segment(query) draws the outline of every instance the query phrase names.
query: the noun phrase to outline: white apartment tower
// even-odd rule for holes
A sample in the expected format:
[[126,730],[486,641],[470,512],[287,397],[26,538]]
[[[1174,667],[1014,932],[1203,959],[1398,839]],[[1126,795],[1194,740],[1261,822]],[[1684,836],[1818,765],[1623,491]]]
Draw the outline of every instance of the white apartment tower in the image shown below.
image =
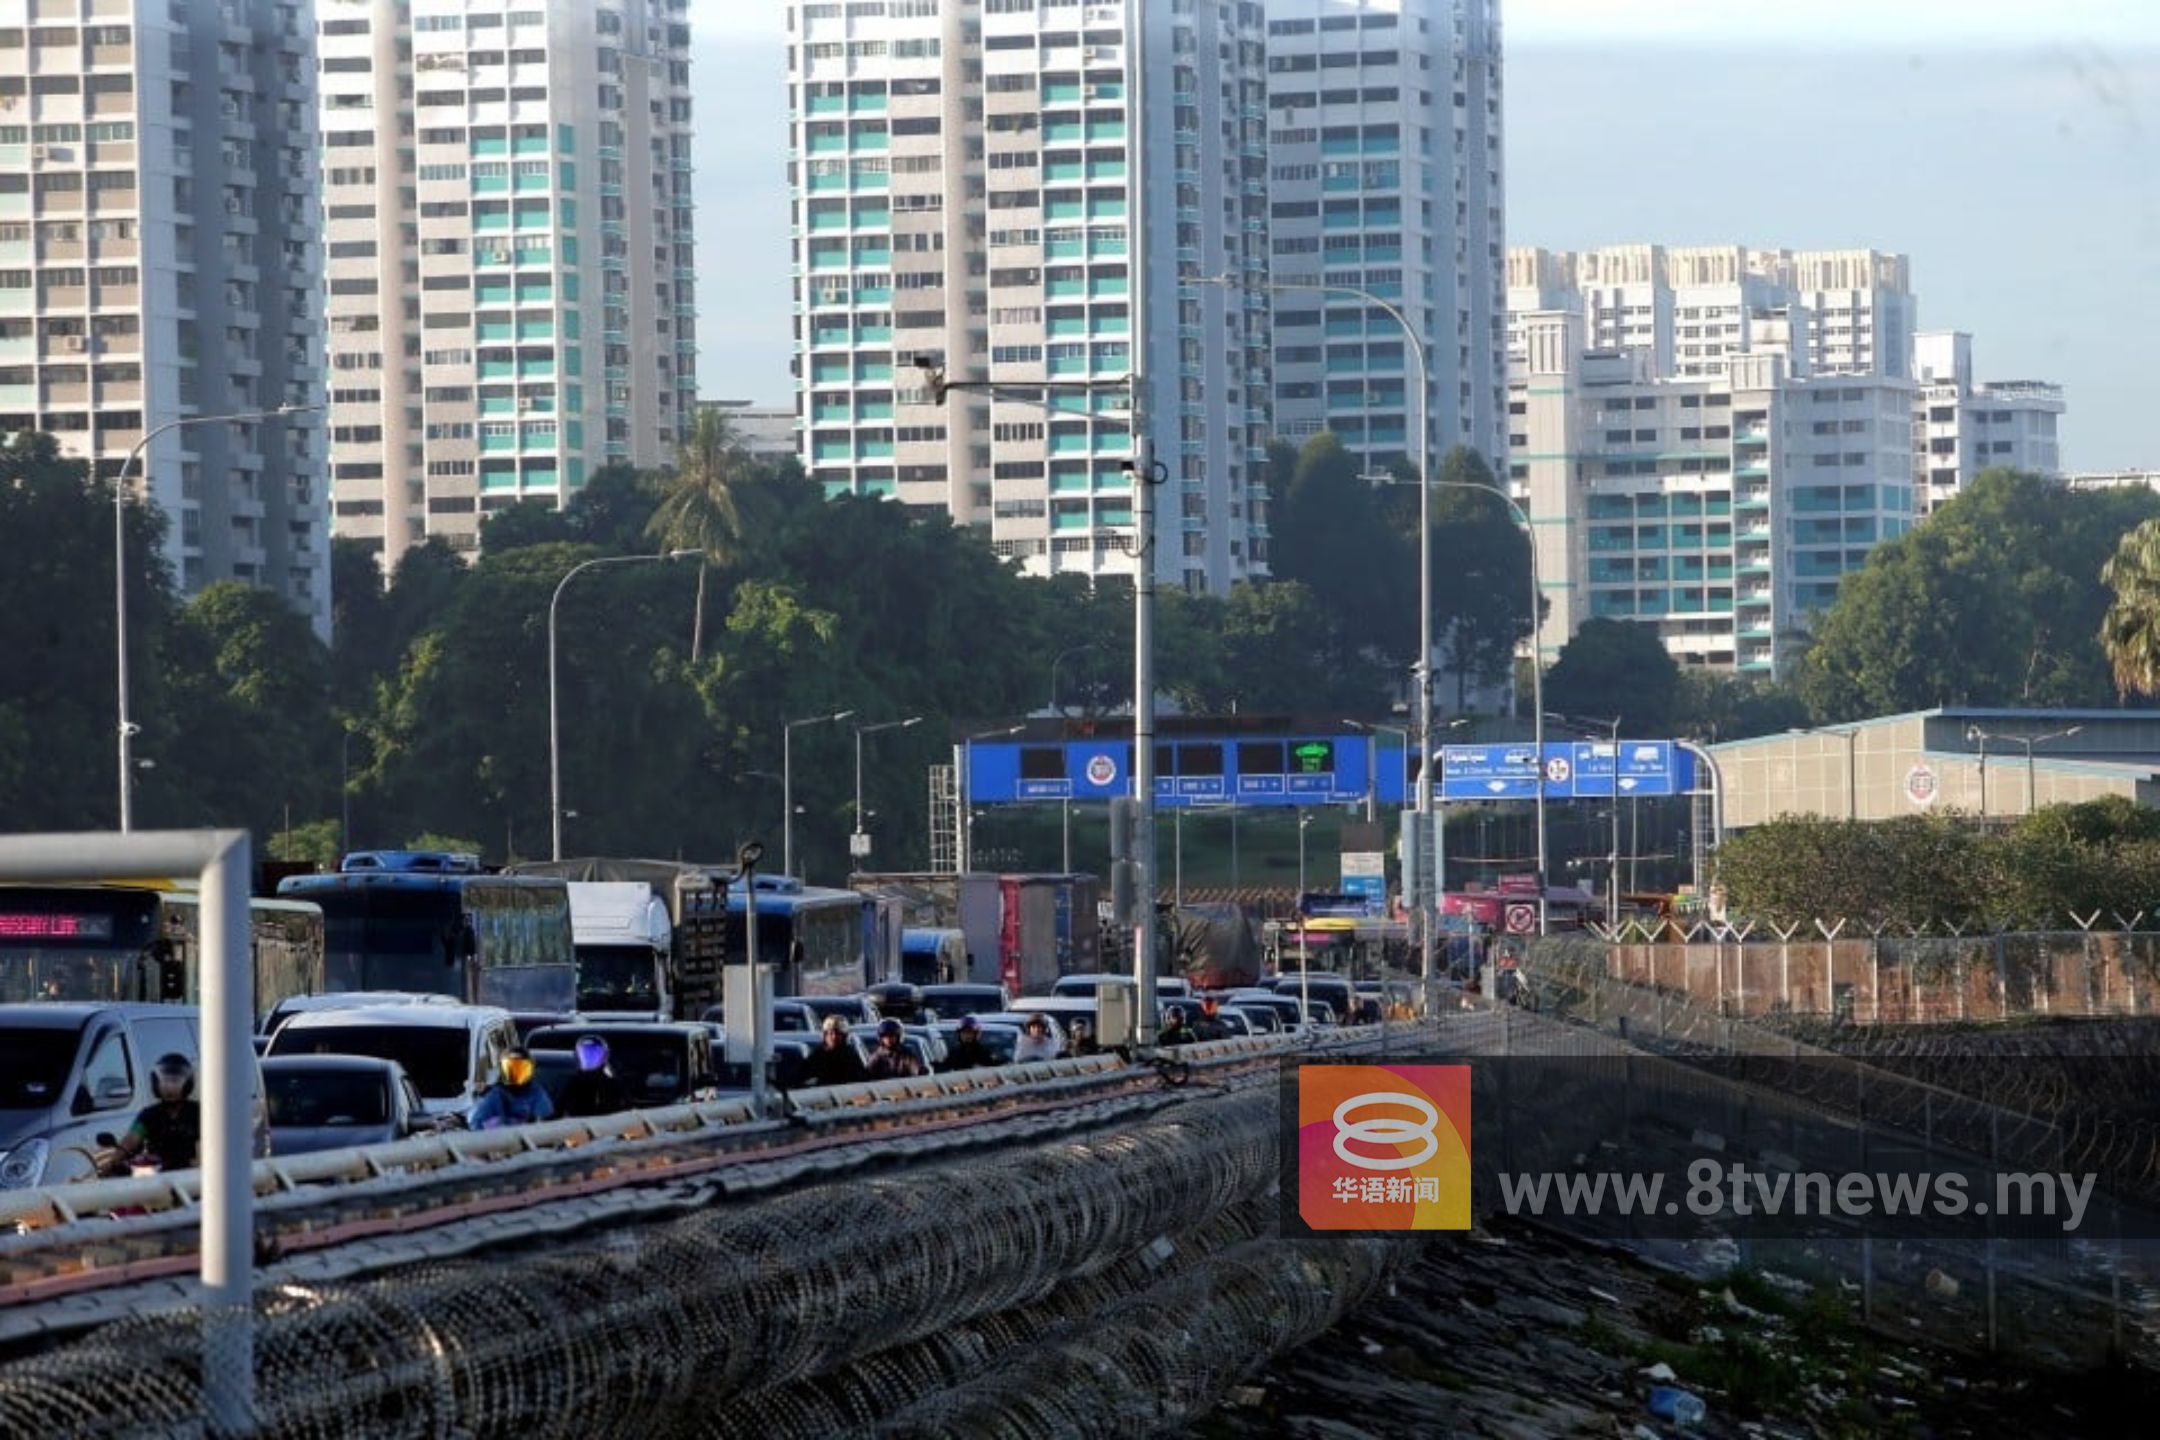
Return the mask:
[[1585,347],[1583,315],[1558,309],[1515,316],[1524,352],[1511,377],[1511,488],[1536,520],[1540,578],[1549,606],[1539,637],[1540,655],[1549,663],[1584,620],[1601,617],[1653,625],[1670,654],[1684,663],[1767,675],[1782,671],[1810,617],[1833,603],[1842,576],[1862,566],[1871,547],[1907,532],[1915,519],[1911,468],[1914,384],[1888,376],[1803,374],[1772,340],[1731,356],[1718,374],[1680,378],[1657,375],[1647,348]]
[[2015,468],[2054,478],[2062,474],[2057,425],[2065,407],[2060,387],[2044,381],[1977,382],[1974,378],[1970,335],[1963,332],[1925,332],[1916,337],[1915,350],[1920,388],[1915,401],[1915,483],[1925,510],[1953,499],[1982,469]]
[[336,521],[339,533],[369,541],[387,571],[407,547],[435,534],[468,551],[486,514],[530,498],[565,504],[597,469],[619,463],[644,468],[667,464],[696,403],[688,0],[313,0],[321,32]]
[[[322,395],[320,202],[315,134],[314,38],[309,0],[0,0],[0,431],[50,431],[66,453],[115,478],[146,433],[177,419],[319,405]],[[328,635],[330,614],[324,435],[319,411],[268,421],[176,427],[151,442],[131,477],[168,516],[170,560],[185,591],[231,578],[277,591]]]
[[[1790,357],[1809,374],[1911,377],[1917,312],[1907,256],[1870,250],[1792,251],[1727,245],[1694,247],[1633,244],[1567,253],[1522,247],[1508,252],[1506,283],[1511,357],[1522,356],[1521,316],[1560,309],[1584,316],[1586,349],[1645,352],[1656,375],[1683,378],[1719,374],[1728,357],[1791,340]],[[1778,321],[1774,337],[1759,327],[1768,318]]]
[[[1496,0],[1267,0],[1271,280],[1363,289],[1401,310],[1426,348],[1429,363],[1428,436],[1437,453],[1460,443],[1479,450],[1498,470],[1504,456],[1506,368],[1500,35]],[[1415,368],[1398,323],[1354,296],[1318,290],[1274,292],[1275,433],[1294,441],[1328,429],[1372,465],[1408,453]]]
[[[1160,581],[1214,593],[1266,568],[1266,519],[1260,474],[1269,428],[1268,296],[1210,281],[1264,278],[1267,260],[1263,14],[1253,0],[791,0],[787,7],[797,343],[803,464],[829,495],[882,495],[981,529],[996,550],[1033,574],[1130,575],[1134,494],[1127,466],[1143,455],[1161,467],[1155,561]],[[939,405],[924,385],[916,357],[932,358],[956,388]],[[1136,447],[1126,378],[1137,373],[1143,445]]]

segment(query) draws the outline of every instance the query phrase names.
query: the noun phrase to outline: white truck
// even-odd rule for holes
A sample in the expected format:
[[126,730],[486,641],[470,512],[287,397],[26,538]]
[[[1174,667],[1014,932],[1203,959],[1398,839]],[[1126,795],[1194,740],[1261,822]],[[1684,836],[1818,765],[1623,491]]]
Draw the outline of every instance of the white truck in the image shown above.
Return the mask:
[[668,904],[649,882],[637,881],[572,881],[568,882],[573,939],[578,963],[577,1012],[594,1020],[667,1020],[672,1018],[673,931]]

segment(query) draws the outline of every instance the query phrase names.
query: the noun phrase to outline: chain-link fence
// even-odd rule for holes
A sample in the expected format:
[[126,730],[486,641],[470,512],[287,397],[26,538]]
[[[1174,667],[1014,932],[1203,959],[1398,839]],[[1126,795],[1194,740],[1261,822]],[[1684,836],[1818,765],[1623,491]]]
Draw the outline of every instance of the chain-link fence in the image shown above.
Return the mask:
[[[1515,1052],[1533,1035],[1541,1053],[1605,1057],[1632,1052],[1721,1062],[1689,1079],[1699,1093],[1732,1092],[1720,1113],[1726,1152],[1795,1163],[1794,1114],[1819,1114],[1913,1154],[2006,1169],[2092,1174],[2110,1200],[2149,1212],[2160,1209],[2160,1084],[2160,1037],[2143,972],[2154,937],[1993,935],[1959,939],[1631,947],[1575,935],[1532,942],[1528,962],[1540,1014],[1515,1020]],[[1730,1260],[1851,1287],[1876,1322],[2016,1354],[2033,1363],[2079,1368],[2125,1357],[2160,1366],[2160,1244],[2107,1239],[1871,1240],[1737,1240],[1726,1249]],[[1979,994],[2001,997],[2003,974],[2056,977],[2036,987],[2010,988],[2009,1024],[1969,1003]],[[1855,1007],[1800,1002],[1831,997],[1851,970],[1887,978]],[[1797,975],[1794,1005],[1759,1008],[1750,995],[1782,996],[1786,975]],[[2018,1021],[2066,1013],[2095,1017],[2098,1023],[2056,1027]],[[2065,1004],[2064,972],[2074,973],[2090,1003],[2075,1009]],[[1983,959],[1995,989],[1965,988]],[[1869,1024],[1872,997],[1882,996],[1882,1025]],[[1958,1024],[1958,994],[1969,1004]]]
[[2160,932],[2120,929],[1922,935],[1839,920],[1787,926],[1697,926],[1689,940],[1649,939],[1644,927],[1623,926],[1610,946],[1599,943],[1609,977],[1679,995],[1696,1006],[1733,1016],[1817,1015],[1866,1024],[1996,1021],[2029,1017],[2160,1016]]

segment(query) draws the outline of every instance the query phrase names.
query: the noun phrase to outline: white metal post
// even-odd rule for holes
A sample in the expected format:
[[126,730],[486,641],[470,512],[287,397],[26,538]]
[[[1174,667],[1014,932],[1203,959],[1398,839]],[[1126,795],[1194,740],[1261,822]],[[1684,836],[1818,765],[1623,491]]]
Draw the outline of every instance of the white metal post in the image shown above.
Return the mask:
[[253,1270],[252,1102],[254,1066],[248,900],[252,853],[247,831],[208,831],[0,836],[0,878],[35,881],[92,880],[117,874],[198,876],[203,903],[201,969],[202,1095],[200,1265],[203,1300],[203,1377],[207,1430],[214,1436],[243,1436],[254,1431],[252,1298]]

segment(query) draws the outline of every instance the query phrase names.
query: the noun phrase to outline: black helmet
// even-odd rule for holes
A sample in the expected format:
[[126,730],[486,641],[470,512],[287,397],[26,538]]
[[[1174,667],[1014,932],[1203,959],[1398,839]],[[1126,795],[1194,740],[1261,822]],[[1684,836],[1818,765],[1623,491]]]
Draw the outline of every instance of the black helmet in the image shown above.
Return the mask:
[[876,1034],[881,1041],[888,1038],[897,1039],[904,1035],[904,1027],[898,1019],[892,1018],[885,1018],[878,1023]]
[[188,1057],[178,1052],[169,1052],[158,1059],[152,1068],[152,1088],[159,1100],[174,1103],[185,1101],[191,1097],[195,1081],[195,1067]]

